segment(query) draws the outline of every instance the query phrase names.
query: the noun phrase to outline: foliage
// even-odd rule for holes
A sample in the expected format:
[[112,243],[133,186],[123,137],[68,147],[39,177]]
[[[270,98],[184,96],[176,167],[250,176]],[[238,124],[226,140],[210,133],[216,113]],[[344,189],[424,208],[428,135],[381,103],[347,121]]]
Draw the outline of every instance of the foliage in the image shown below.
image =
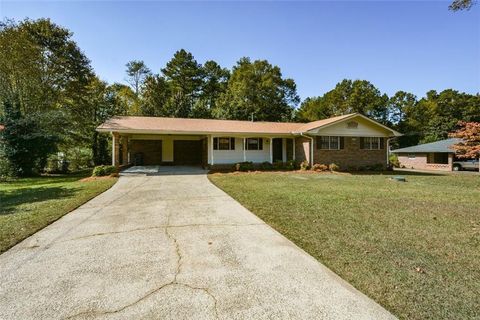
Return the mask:
[[294,170],[298,169],[299,165],[298,164],[295,160],[290,160],[285,163],[285,169],[288,170]]
[[397,168],[401,167],[400,166],[400,163],[398,157],[398,155],[393,153],[389,155],[389,164],[394,167]]
[[340,169],[340,168],[337,164],[333,163],[331,163],[328,167],[330,171],[339,171]]
[[15,176],[28,176],[43,169],[46,164],[47,158],[50,154],[56,151],[56,145],[57,137],[48,133],[39,126],[38,117],[32,117],[32,115],[24,116],[21,114],[19,105],[5,101],[3,106],[4,113],[2,121],[5,127],[0,133],[1,147],[1,152],[5,158],[9,162],[8,171]]
[[457,157],[464,158],[480,158],[480,122],[468,122],[460,121],[458,124],[459,128],[454,132],[450,134],[450,137],[459,138],[463,140],[453,146]]
[[305,160],[301,162],[300,165],[300,170],[304,171],[309,169],[310,167],[310,165],[308,161],[306,160]]
[[126,65],[127,81],[132,87],[136,96],[138,97],[140,87],[143,83],[145,79],[151,72],[144,62],[139,60],[131,60]]
[[291,79],[287,79],[283,78],[280,68],[272,65],[267,60],[256,60],[252,62],[249,58],[241,58],[234,67],[230,78],[227,85],[226,92],[221,95],[218,101],[218,105],[214,111],[214,116],[218,118],[227,119],[248,120],[253,119],[259,121],[291,121],[293,117],[293,111],[299,100],[296,90],[295,82]]
[[262,170],[269,171],[267,170],[272,170],[274,167],[271,162],[265,161],[260,164],[260,169]]
[[455,0],[449,5],[449,9],[453,11],[466,10],[470,10],[473,5],[474,5],[476,1],[474,0]]
[[97,166],[93,169],[92,174],[92,176],[100,177],[101,176],[108,176],[118,172],[117,168],[115,166],[107,165],[100,165],[102,166]]
[[247,161],[244,162],[236,163],[234,167],[236,171],[250,171],[254,170],[254,167],[253,162]]
[[314,171],[320,172],[323,171],[327,171],[329,168],[330,167],[324,164],[314,164],[311,169]]
[[345,79],[337,84],[334,89],[322,95],[324,96],[307,99],[302,104],[297,114],[298,119],[302,121],[312,121],[333,116],[357,112],[363,114],[383,123],[388,123],[388,114],[385,107],[388,101],[388,96],[382,93],[372,84],[365,80],[351,80]]

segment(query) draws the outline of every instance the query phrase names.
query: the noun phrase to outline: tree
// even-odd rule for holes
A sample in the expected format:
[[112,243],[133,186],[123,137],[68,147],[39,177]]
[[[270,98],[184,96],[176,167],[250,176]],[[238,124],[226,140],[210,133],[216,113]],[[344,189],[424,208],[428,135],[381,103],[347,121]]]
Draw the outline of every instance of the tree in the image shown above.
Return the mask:
[[10,21],[0,22],[0,101],[18,101],[22,113],[27,114],[31,112],[49,111],[64,107],[64,101],[72,101],[80,96],[83,89],[93,75],[89,61],[71,38],[72,32],[53,23],[49,19],[27,20],[17,23]]
[[300,99],[297,94],[295,82],[291,79],[287,79],[283,78],[280,68],[272,65],[267,60],[258,60],[251,62],[249,58],[243,58],[238,61],[236,66],[234,67],[225,92],[219,97],[217,105],[214,111],[214,116],[225,119],[229,119],[248,120],[252,118],[259,121],[291,121],[293,117],[293,112]]
[[336,115],[334,109],[333,111],[332,105],[328,103],[328,97],[309,97],[304,100],[301,104],[300,108],[296,111],[296,120],[303,122],[308,122],[323,119],[329,118]]
[[475,3],[475,1],[473,0],[455,0],[449,5],[449,9],[453,11],[466,10],[470,10],[471,8]]
[[[454,132],[449,134],[450,137],[459,138],[462,140],[453,146],[457,157],[464,158],[476,158],[480,160],[480,122],[468,122],[460,121],[458,124],[459,128]],[[480,166],[479,169],[480,172]]]
[[171,94],[171,89],[165,78],[159,75],[151,75],[146,78],[142,91],[142,99],[140,107],[142,115],[147,116],[170,116],[169,112],[166,108],[167,106],[167,102]]
[[143,61],[139,60],[131,60],[126,65],[127,81],[132,87],[134,91],[136,96],[138,97],[140,89],[140,87],[143,83],[146,77],[151,74],[150,70]]
[[16,176],[30,176],[36,171],[42,170],[45,166],[48,155],[56,151],[56,145],[57,137],[48,133],[40,127],[37,117],[32,115],[24,116],[21,114],[19,103],[12,103],[6,100],[3,104],[4,112],[1,121],[4,125],[4,130],[0,131],[1,151],[2,156],[7,159],[12,174]]
[[194,58],[192,54],[182,49],[174,53],[173,57],[162,70],[163,75],[165,79],[171,87],[172,92],[180,92],[186,96],[197,97],[200,93],[202,85],[202,70],[201,66]]
[[214,61],[208,60],[202,67],[203,81],[201,91],[201,98],[202,102],[200,104],[204,104],[204,108],[211,109],[215,108],[216,102],[220,95],[226,91],[228,80],[230,76],[230,73],[228,69],[223,68]]
[[307,120],[313,121],[327,117],[357,112],[368,116],[388,125],[388,96],[382,93],[372,84],[365,80],[351,80],[345,79],[336,85],[334,89],[326,93],[322,97],[313,98],[301,107],[300,116],[307,117]]

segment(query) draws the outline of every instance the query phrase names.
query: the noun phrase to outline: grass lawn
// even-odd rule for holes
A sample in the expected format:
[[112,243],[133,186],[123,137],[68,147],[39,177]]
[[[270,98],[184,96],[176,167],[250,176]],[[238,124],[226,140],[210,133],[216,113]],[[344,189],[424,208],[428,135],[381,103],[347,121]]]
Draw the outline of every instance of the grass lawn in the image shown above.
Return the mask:
[[18,179],[11,182],[0,182],[0,253],[6,251],[17,243],[31,235],[87,201],[111,187],[117,181],[116,177],[83,182],[79,180],[90,175],[90,171],[76,174],[27,178]]
[[212,182],[224,190],[265,221],[353,285],[402,319],[480,319],[480,175],[426,175],[407,173],[407,183],[389,181],[390,174],[370,174],[355,175],[345,174],[273,173],[252,173],[234,174],[209,174]]

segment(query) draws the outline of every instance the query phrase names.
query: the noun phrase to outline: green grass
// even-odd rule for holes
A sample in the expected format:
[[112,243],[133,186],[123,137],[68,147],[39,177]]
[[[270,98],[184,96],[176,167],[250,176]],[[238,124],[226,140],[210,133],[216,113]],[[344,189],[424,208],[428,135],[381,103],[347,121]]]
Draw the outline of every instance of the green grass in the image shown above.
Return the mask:
[[212,181],[265,221],[353,285],[399,317],[405,319],[480,319],[480,176],[470,175],[424,175],[406,174],[407,183],[390,181],[388,174],[371,174],[355,175],[343,174],[252,173],[248,174],[213,174],[209,176]]
[[59,218],[109,188],[116,182],[116,178],[101,179],[83,182],[78,180],[90,175],[90,171],[76,174],[27,178],[18,179],[10,182],[0,182],[0,254],[16,244]]

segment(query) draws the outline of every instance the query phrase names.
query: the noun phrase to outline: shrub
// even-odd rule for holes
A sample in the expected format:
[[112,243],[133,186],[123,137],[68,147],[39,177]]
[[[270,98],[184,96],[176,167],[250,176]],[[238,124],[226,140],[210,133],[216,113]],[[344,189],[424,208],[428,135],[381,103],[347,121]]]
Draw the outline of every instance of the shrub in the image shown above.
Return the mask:
[[6,181],[8,178],[13,176],[14,175],[13,170],[9,161],[0,154],[0,181]]
[[290,160],[285,163],[285,169],[288,170],[294,170],[298,168],[298,165],[294,160]]
[[263,170],[271,170],[273,169],[273,165],[269,162],[266,161],[266,162],[261,163],[260,165],[260,169]]
[[273,168],[276,170],[280,170],[284,169],[284,163],[281,161],[275,161],[273,164]]
[[312,166],[312,170],[319,172],[328,170],[330,168],[326,165],[322,164],[315,164]]
[[117,173],[117,169],[115,166],[111,166],[103,165],[101,166],[99,166],[95,167],[92,173],[92,176],[106,176],[111,175]]
[[69,162],[64,159],[64,155],[61,153],[57,153],[55,154],[50,156],[47,160],[47,162],[45,170],[47,173],[66,173],[68,172],[68,168]]
[[308,161],[306,160],[305,160],[301,162],[300,165],[300,169],[303,171],[308,170],[310,166]]
[[382,163],[378,163],[370,166],[370,170],[375,171],[380,171],[384,170],[384,165]]
[[235,164],[235,170],[238,171],[250,171],[254,169],[253,163],[248,161],[246,162],[242,162]]
[[400,167],[400,163],[398,159],[398,156],[395,154],[390,154],[389,159],[389,164],[394,167],[398,168]]
[[332,171],[339,171],[340,169],[340,167],[334,163],[331,163],[329,166],[329,170]]

